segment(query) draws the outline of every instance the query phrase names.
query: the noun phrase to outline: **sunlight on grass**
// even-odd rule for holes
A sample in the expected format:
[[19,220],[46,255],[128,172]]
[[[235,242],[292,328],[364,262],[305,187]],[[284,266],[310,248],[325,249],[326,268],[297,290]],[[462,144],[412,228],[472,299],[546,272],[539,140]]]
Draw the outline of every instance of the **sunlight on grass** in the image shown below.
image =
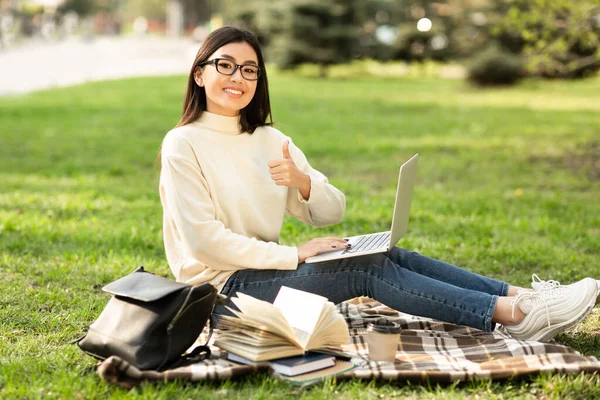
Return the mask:
[[[414,153],[422,154],[408,233],[399,245],[519,285],[528,285],[532,274],[568,282],[588,276],[600,277],[600,94],[600,79],[578,82],[526,82],[514,88],[478,90],[458,80],[371,77],[344,70],[344,77],[327,80],[276,72],[270,76],[274,121],[307,154],[308,160],[347,195],[347,215],[339,225],[318,229],[287,218],[282,229],[282,243],[296,245],[315,237],[388,229],[399,165]],[[108,298],[99,288],[141,265],[166,277],[171,274],[165,260],[161,236],[162,212],[157,191],[158,177],[153,162],[164,134],[179,120],[185,76],[103,82],[0,99],[0,283],[0,398],[186,398],[215,397],[240,398],[352,398],[423,397],[440,399],[504,397],[535,398],[569,397],[573,392],[588,398],[600,396],[600,384],[598,376],[545,375],[518,382],[475,382],[449,386],[347,382],[329,382],[307,391],[261,376],[225,383],[145,385],[130,391],[108,386],[89,370],[94,361],[66,341],[80,336],[102,309]],[[557,338],[586,355],[600,356],[600,315],[595,311],[577,328]]]

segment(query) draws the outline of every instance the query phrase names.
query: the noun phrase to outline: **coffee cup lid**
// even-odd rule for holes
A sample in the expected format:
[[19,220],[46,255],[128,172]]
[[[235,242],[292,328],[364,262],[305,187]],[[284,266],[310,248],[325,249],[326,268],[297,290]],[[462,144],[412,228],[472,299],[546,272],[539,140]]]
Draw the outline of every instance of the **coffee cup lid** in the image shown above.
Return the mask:
[[369,331],[380,333],[395,334],[400,333],[401,329],[400,324],[387,320],[377,320],[379,321],[372,322],[368,324],[367,329]]

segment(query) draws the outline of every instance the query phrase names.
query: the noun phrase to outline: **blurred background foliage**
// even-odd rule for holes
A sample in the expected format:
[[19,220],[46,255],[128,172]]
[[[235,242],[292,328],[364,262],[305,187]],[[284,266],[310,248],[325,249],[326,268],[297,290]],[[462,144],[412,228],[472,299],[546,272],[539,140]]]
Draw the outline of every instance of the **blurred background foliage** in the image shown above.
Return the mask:
[[347,62],[357,58],[419,62],[429,59],[444,61],[465,61],[472,57],[471,78],[480,83],[512,83],[522,76],[536,76],[554,78],[580,78],[593,74],[600,66],[600,2],[596,0],[444,0],[294,0],[290,1],[250,0],[241,4],[233,0],[224,0],[222,9],[226,19],[256,31],[265,45],[268,57],[284,69],[308,62],[320,64],[325,69],[328,65]]
[[18,35],[62,36],[80,30],[87,34],[152,34],[187,35],[200,41],[213,29],[223,24],[231,24],[248,28],[257,33],[264,47],[267,60],[284,69],[296,69],[306,64],[317,65],[321,76],[329,76],[332,65],[349,63],[367,59],[381,62],[400,61],[408,63],[457,63],[466,67],[466,77],[478,84],[511,84],[525,77],[559,78],[563,79],[584,78],[595,74],[600,67],[600,0],[263,0],[0,0],[0,50],[10,45]]

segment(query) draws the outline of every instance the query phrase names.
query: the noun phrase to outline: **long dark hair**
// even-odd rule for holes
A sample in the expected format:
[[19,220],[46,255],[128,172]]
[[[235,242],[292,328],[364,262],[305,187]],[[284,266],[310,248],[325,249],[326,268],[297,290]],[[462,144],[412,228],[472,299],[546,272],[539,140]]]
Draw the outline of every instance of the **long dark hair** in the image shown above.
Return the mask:
[[231,26],[224,26],[210,33],[202,44],[196,56],[189,74],[186,93],[183,108],[183,114],[176,127],[186,125],[197,120],[206,109],[206,93],[204,87],[200,87],[195,81],[195,74],[200,65],[206,61],[215,52],[221,47],[230,43],[246,42],[253,48],[256,53],[261,71],[258,79],[256,91],[251,101],[244,109],[240,110],[240,127],[243,132],[253,133],[258,126],[272,125],[272,120],[267,77],[264,61],[257,36],[249,31]]
[[[256,35],[249,31],[231,26],[224,26],[210,33],[204,41],[199,49],[189,74],[182,116],[176,127],[183,126],[196,121],[206,109],[206,95],[204,87],[198,86],[195,81],[195,74],[200,65],[221,47],[230,43],[246,42],[253,48],[256,53],[261,71],[258,79],[256,91],[252,100],[244,109],[240,110],[240,127],[243,132],[253,133],[257,127],[266,125],[273,126],[268,86],[268,80],[262,52]],[[161,165],[161,146],[155,159],[154,164],[159,170]]]

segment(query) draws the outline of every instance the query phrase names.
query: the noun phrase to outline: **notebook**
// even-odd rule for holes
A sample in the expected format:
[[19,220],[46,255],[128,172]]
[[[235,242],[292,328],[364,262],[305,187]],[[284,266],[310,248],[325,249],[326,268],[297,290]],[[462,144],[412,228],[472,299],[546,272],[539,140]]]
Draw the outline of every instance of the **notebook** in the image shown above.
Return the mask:
[[348,242],[352,247],[343,250],[325,251],[306,259],[304,263],[314,263],[332,260],[385,252],[393,248],[407,231],[413,190],[417,174],[418,154],[416,154],[403,164],[400,168],[391,226],[391,231],[348,237]]

